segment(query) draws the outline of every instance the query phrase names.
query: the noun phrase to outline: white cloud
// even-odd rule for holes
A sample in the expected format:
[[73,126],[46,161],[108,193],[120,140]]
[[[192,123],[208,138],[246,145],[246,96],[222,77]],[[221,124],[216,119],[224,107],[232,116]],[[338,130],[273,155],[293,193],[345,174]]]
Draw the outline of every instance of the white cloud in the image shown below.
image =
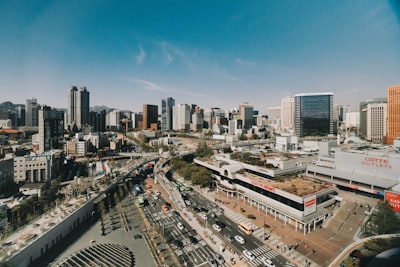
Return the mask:
[[256,63],[251,61],[247,61],[239,58],[235,58],[235,63],[238,65],[252,66],[256,65]]
[[236,81],[240,80],[239,78],[235,76],[225,69],[217,67],[216,67],[213,72],[214,76],[222,78],[228,80],[232,81]]
[[161,46],[162,52],[166,60],[167,65],[168,64],[172,63],[176,58],[182,61],[187,67],[193,71],[196,71],[196,67],[191,58],[188,54],[173,44],[163,41],[158,43]]
[[140,84],[146,89],[152,91],[168,91],[165,88],[155,83],[149,81],[143,80],[136,78],[129,78],[127,80],[133,83]]
[[136,56],[136,60],[137,64],[141,65],[144,61],[146,57],[146,54],[144,50],[140,44],[139,47],[139,52]]
[[198,96],[205,96],[203,95],[198,93],[186,91],[182,91],[176,88],[168,87],[160,85],[150,81],[139,79],[135,77],[131,77],[133,78],[124,78],[124,80],[143,86],[144,89],[151,91],[156,91],[165,92],[169,94],[176,94],[194,96],[200,97]]

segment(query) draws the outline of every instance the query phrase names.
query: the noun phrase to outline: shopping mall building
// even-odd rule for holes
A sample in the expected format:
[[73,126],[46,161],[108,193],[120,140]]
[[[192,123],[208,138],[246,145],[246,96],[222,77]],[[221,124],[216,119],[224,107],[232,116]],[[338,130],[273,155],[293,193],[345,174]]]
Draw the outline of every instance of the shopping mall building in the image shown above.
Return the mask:
[[313,230],[320,224],[324,223],[328,217],[332,214],[332,207],[341,199],[336,196],[337,186],[329,182],[324,182],[299,175],[306,170],[306,166],[294,159],[280,158],[271,158],[267,163],[268,168],[256,166],[230,159],[229,154],[221,154],[213,156],[212,160],[204,160],[194,159],[195,163],[208,169],[212,172],[216,182],[218,191],[226,193],[227,197],[232,199],[232,201],[244,201],[253,206],[275,217],[275,219],[281,219],[286,224],[292,225],[297,230],[303,230],[304,234]]
[[[384,146],[363,144],[365,145],[358,145],[334,147],[330,149],[327,155],[320,155],[314,165],[308,165],[306,172],[307,176],[318,180],[335,184],[340,188],[353,191],[357,193],[362,193],[389,201],[394,208],[400,204],[400,156],[399,149],[394,146]],[[397,209],[396,211],[400,212],[400,208]]]

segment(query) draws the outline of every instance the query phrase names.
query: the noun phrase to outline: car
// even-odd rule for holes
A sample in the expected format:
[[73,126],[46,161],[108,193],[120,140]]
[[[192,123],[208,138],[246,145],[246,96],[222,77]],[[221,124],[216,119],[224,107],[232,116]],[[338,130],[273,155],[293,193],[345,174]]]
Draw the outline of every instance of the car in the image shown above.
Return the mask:
[[174,249],[182,248],[183,246],[183,242],[179,240],[176,239],[172,241],[172,244],[171,244]]
[[194,206],[193,205],[193,210],[196,212],[200,212],[200,209],[198,207]]
[[155,195],[159,196],[161,193],[157,190],[155,190],[153,191]]
[[185,204],[188,206],[192,205],[191,204],[191,201],[189,200],[185,200]]
[[216,254],[215,252],[214,257],[219,264],[223,265],[225,262],[225,260],[221,254],[217,253]]
[[216,224],[220,227],[223,228],[227,225],[226,224],[218,220],[216,220],[215,223]]
[[239,243],[241,244],[245,244],[245,242],[244,238],[239,235],[235,235],[234,239]]
[[211,218],[215,218],[217,216],[213,213],[211,213],[209,214]]
[[162,205],[162,207],[161,207],[163,211],[168,211],[169,209],[166,205]]
[[172,211],[173,215],[178,216],[180,216],[180,213],[178,211],[174,210]]
[[152,207],[156,206],[156,203],[154,202],[150,202],[150,204]]
[[183,230],[184,229],[184,225],[183,224],[179,222],[177,225],[177,226],[179,230]]
[[194,244],[198,243],[198,239],[197,238],[193,236],[189,236],[189,241],[193,244]]
[[204,207],[200,207],[200,211],[203,212],[208,213],[209,210],[208,209]]
[[243,252],[243,254],[248,260],[253,261],[255,259],[255,255],[251,252],[248,250],[243,250],[242,254]]
[[200,213],[199,215],[203,220],[207,220],[208,218],[207,214],[203,213]]
[[217,224],[213,224],[212,227],[217,231],[219,232],[223,229]]
[[157,194],[152,194],[152,198],[156,200],[159,198]]
[[234,240],[234,239],[231,235],[227,234],[224,234],[224,236],[229,242],[233,242]]
[[208,258],[207,256],[207,261],[211,267],[218,267],[218,264],[216,260],[211,256],[209,256]]
[[263,264],[268,267],[275,267],[275,265],[271,260],[264,256],[262,259]]

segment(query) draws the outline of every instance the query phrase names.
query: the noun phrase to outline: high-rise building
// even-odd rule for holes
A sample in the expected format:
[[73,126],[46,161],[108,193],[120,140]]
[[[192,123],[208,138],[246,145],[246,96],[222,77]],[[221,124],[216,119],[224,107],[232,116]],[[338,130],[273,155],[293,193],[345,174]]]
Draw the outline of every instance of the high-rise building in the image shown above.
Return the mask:
[[89,124],[93,127],[93,132],[105,132],[106,130],[106,112],[107,111],[103,110],[99,112],[91,111],[90,114],[90,120]]
[[89,108],[90,108],[89,93],[86,87],[82,87],[78,89],[76,86],[72,86],[69,91],[68,100],[68,113],[66,126],[71,130],[74,125],[80,130],[84,125],[88,125],[90,121],[90,117]]
[[[142,124],[143,129],[150,129],[157,130],[158,120],[158,106],[156,105],[144,104],[143,107],[143,126]],[[151,126],[154,125],[155,125],[155,127]]]
[[185,131],[189,131],[190,127],[190,123],[191,119],[190,114],[190,106],[187,104],[178,104],[180,105],[175,105],[173,108],[173,129],[178,131],[182,130]]
[[249,129],[254,125],[254,121],[253,116],[254,115],[253,108],[248,102],[242,102],[239,107],[240,119],[242,120],[244,128]]
[[374,98],[376,99],[360,102],[360,133],[361,137],[369,141],[377,143],[382,143],[383,139],[387,132],[387,98]]
[[21,104],[17,104],[16,106],[15,104],[15,126],[24,126],[26,122],[26,112],[25,105]]
[[63,147],[64,123],[64,112],[59,110],[53,109],[47,106],[42,106],[39,112],[39,153],[44,153],[42,152],[48,151],[52,149],[62,149]]
[[31,98],[33,99],[27,99],[26,109],[25,114],[25,125],[28,126],[38,126],[38,111],[40,108],[40,107],[37,102],[37,99],[35,98]]
[[388,87],[388,125],[387,124],[388,130],[386,140],[387,145],[388,144],[393,144],[395,139],[399,137],[400,137],[400,85],[396,85],[398,86],[392,86]]
[[281,100],[281,116],[280,114],[281,122],[281,128],[289,128],[287,129],[293,128],[294,124],[294,98],[289,96],[282,99]]
[[309,136],[324,136],[329,134],[333,134],[333,93],[306,93],[304,94],[299,94],[295,95],[295,118],[294,116],[295,131],[296,135],[300,137]]
[[172,115],[173,106],[175,106],[175,100],[171,97],[167,97],[169,98],[163,99],[161,101],[161,130],[164,131],[168,131],[172,129],[173,125],[173,113]]

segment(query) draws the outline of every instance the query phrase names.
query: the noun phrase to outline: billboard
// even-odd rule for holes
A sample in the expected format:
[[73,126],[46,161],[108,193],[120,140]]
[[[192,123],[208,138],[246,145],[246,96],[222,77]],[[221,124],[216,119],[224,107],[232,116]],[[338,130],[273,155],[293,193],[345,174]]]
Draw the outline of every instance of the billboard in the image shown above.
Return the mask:
[[316,211],[316,195],[312,195],[305,198],[304,199],[304,216],[308,215]]
[[396,193],[387,191],[385,191],[385,201],[386,201],[391,205],[393,209],[396,213],[400,213],[400,193]]

